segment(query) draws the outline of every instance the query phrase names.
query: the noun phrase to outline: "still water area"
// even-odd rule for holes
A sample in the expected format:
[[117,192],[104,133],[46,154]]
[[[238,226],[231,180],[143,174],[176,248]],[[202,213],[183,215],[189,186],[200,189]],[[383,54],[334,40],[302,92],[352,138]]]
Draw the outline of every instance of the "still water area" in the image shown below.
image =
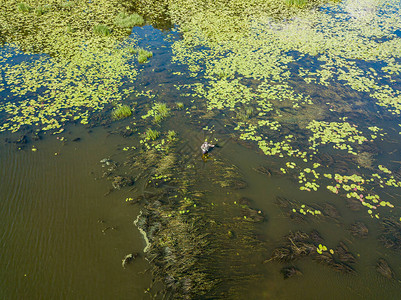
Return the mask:
[[[2,47],[1,95],[0,170],[0,299],[322,299],[398,299],[401,291],[401,130],[400,123],[401,52],[396,47],[401,39],[396,21],[385,14],[400,18],[400,3],[382,1],[358,10],[351,5],[353,0],[311,8],[317,19],[312,19],[309,14],[276,19],[261,15],[248,23],[250,27],[228,30],[208,15],[194,14],[192,21],[176,17],[181,10],[171,5],[172,24],[158,24],[149,16],[145,25],[136,27],[116,48],[116,53],[131,43],[153,52],[145,64],[132,60],[113,68],[126,70],[114,91],[122,97],[87,109],[82,122],[68,115],[57,128],[46,129],[37,121],[20,125],[7,105],[17,111],[19,105],[41,110],[47,119],[44,96],[60,104],[55,95],[69,70],[58,73],[51,89],[44,85],[24,94],[18,93],[32,78],[20,72],[19,65],[30,66],[44,76],[51,76],[37,66],[50,60],[49,68],[61,63],[47,53],[25,53],[7,42]],[[291,26],[304,27],[317,35],[297,42]],[[131,109],[129,116],[120,119],[112,115],[123,103]],[[361,20],[361,14],[368,14],[372,24],[380,24],[370,32]],[[205,156],[199,148],[205,140],[215,145]],[[375,53],[370,44],[375,39],[376,44],[389,43]],[[361,52],[357,51],[352,39],[361,38]],[[223,22],[234,22],[235,16],[222,15]],[[334,33],[329,40],[323,36],[331,29]],[[60,112],[73,111],[72,107],[62,106]],[[307,48],[315,43],[325,51]],[[90,78],[93,66],[85,66]],[[24,103],[25,99],[43,99],[33,102]],[[107,76],[95,84],[109,81]],[[361,53],[368,49],[376,54]]]

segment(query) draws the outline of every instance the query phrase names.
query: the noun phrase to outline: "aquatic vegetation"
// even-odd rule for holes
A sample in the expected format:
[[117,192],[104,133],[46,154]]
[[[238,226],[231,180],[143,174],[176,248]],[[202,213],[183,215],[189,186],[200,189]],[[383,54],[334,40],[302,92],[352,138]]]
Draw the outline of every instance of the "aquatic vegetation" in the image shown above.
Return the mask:
[[144,50],[146,49],[139,48],[137,54],[138,52],[138,57],[137,59],[139,63],[143,63],[147,62],[148,58],[151,58],[153,55],[154,54],[150,51]]
[[124,187],[131,186],[134,184],[134,181],[132,177],[128,176],[122,176],[118,175],[116,176],[109,176],[108,178],[111,182],[112,180],[112,187],[115,189],[119,190]]
[[395,277],[394,273],[388,264],[387,261],[381,258],[380,258],[376,264],[376,271],[386,278],[392,280],[390,279],[394,279]]
[[[23,125],[32,125],[44,130],[60,130],[65,122],[78,121],[86,125],[91,112],[102,109],[110,103],[120,103],[124,95],[118,91],[124,80],[133,81],[137,73],[128,62],[132,59],[129,54],[122,50],[119,40],[127,34],[125,30],[111,25],[116,15],[124,10],[118,1],[95,0],[90,2],[78,0],[58,4],[39,1],[35,3],[37,13],[23,13],[16,10],[14,1],[5,1],[0,12],[0,22],[8,25],[1,34],[8,47],[0,49],[4,61],[2,77],[7,85],[10,97],[15,97],[11,102],[9,97],[0,103],[0,111],[9,116],[0,126],[0,130],[18,131]],[[106,36],[96,34],[93,30],[94,24],[109,24],[112,35]],[[26,54],[30,59],[12,59]],[[51,55],[38,56],[33,54],[38,52]],[[126,45],[135,45],[134,40],[129,40]]]
[[50,11],[51,8],[50,5],[40,5],[36,7],[35,8],[35,13],[38,15],[42,15]]
[[151,116],[152,116],[155,123],[159,123],[160,122],[164,119],[168,117],[170,113],[170,110],[165,103],[164,103],[157,102],[153,104],[152,108],[148,110],[148,111],[146,114],[142,116],[142,119],[145,119]]
[[17,9],[22,12],[29,12],[33,9],[30,6],[23,2],[21,2],[17,4]]
[[[234,295],[239,289],[232,289],[233,285],[241,287],[241,282],[258,279],[258,275],[254,269],[251,274],[246,270],[237,267],[246,256],[248,262],[257,260],[251,258],[256,254],[265,251],[260,242],[256,239],[253,231],[251,214],[248,220],[242,217],[244,212],[254,210],[248,206],[241,199],[243,205],[232,204],[222,207],[226,213],[218,212],[219,206],[209,202],[205,192],[195,188],[196,182],[207,174],[212,181],[220,177],[220,173],[227,173],[226,162],[217,162],[212,172],[189,166],[187,159],[184,155],[176,155],[177,151],[183,145],[179,142],[172,144],[163,142],[160,138],[153,142],[149,150],[143,142],[140,148],[134,150],[124,165],[130,166],[133,174],[138,174],[135,179],[137,182],[145,181],[144,190],[140,197],[141,210],[135,222],[146,243],[144,250],[145,256],[149,261],[153,278],[164,283],[166,289],[161,293],[170,295],[176,299],[195,298],[201,295],[208,297],[215,297],[223,292],[227,295]],[[238,177],[235,169],[231,169],[229,177]],[[217,263],[226,262],[222,268]],[[225,249],[223,253],[215,249]],[[237,215],[241,215],[240,223]],[[203,164],[199,161],[194,163]],[[256,211],[257,216],[261,214]],[[225,281],[220,280],[224,277]]]
[[[7,25],[2,32],[2,36],[6,43],[17,45],[26,53],[46,53],[54,56],[67,58],[74,54],[76,50],[80,51],[84,40],[91,40],[92,45],[96,44],[101,47],[110,47],[104,37],[105,36],[96,34],[93,27],[98,24],[103,24],[109,26],[109,30],[113,32],[109,42],[118,40],[127,35],[126,29],[113,25],[114,18],[120,13],[126,11],[120,2],[116,0],[107,1],[103,0],[94,0],[89,2],[84,0],[66,1],[26,1],[31,4],[36,13],[28,13],[16,9],[16,3],[12,0],[6,0],[2,2],[2,9],[0,13],[0,22]],[[73,31],[68,31],[69,27]]]
[[[0,126],[0,130],[18,131],[22,125],[34,125],[43,130],[59,130],[66,121],[77,120],[84,124],[88,123],[88,109],[95,110],[102,110],[105,104],[121,102],[123,95],[117,91],[122,84],[123,77],[133,81],[138,73],[127,63],[129,56],[124,50],[106,51],[94,45],[77,52],[67,60],[60,60],[56,61],[48,57],[36,57],[5,68],[5,78],[11,93],[15,96],[17,101],[0,103],[0,110],[9,114],[8,120]],[[63,80],[59,81],[59,74],[63,74]],[[29,93],[33,93],[28,99],[24,96]]]
[[366,225],[362,222],[357,222],[351,225],[349,230],[352,235],[356,237],[362,238],[366,238],[369,232],[369,231]]
[[151,128],[148,128],[145,133],[145,139],[148,140],[155,140],[160,136],[160,132],[156,130],[152,130]]
[[173,141],[175,140],[177,135],[175,131],[173,130],[169,130],[167,134],[167,140],[169,141]]
[[130,47],[128,50],[129,52],[133,54],[137,54],[137,59],[139,63],[143,63],[147,62],[148,58],[151,58],[153,55],[153,53],[144,49],[139,47],[135,48]]
[[384,247],[399,251],[401,250],[401,221],[397,220],[394,218],[384,218],[381,223],[381,229],[382,227],[380,238],[379,236],[379,241],[382,243]]
[[111,114],[113,120],[118,120],[126,118],[132,115],[132,111],[130,107],[126,105],[124,105],[114,109]]
[[109,36],[111,34],[111,30],[110,29],[107,25],[102,24],[98,24],[94,26],[93,30],[96,34],[104,36]]
[[313,132],[313,136],[308,139],[312,144],[311,148],[316,149],[317,146],[332,143],[334,149],[346,150],[352,154],[357,155],[353,147],[348,143],[357,144],[361,144],[369,140],[361,134],[363,133],[359,131],[355,124],[354,126],[347,122],[342,123],[338,122],[331,122],[317,121],[313,120],[308,124],[307,128]]
[[307,5],[308,1],[309,0],[285,0],[286,5],[291,6],[295,6],[301,8]]
[[356,263],[356,259],[343,242],[340,242],[338,246],[334,249],[328,249],[328,247],[322,244],[323,240],[315,230],[308,234],[304,232],[297,231],[286,236],[284,245],[275,249],[272,254],[270,260],[264,261],[266,262],[273,260],[283,263],[293,261],[305,257],[311,256],[314,261],[325,265],[339,272],[346,273],[351,273],[355,272],[352,265]]
[[184,108],[184,104],[182,102],[178,102],[176,103],[177,109],[182,110]]
[[135,26],[140,26],[144,24],[144,20],[143,17],[135,13],[128,15],[130,14],[123,13],[121,13],[117,15],[115,19],[115,24],[120,27],[127,28],[131,28]]

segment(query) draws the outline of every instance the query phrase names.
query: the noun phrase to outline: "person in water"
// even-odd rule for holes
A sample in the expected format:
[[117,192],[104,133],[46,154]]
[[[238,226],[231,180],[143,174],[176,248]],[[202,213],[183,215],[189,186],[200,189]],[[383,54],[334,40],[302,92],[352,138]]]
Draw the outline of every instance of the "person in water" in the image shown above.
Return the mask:
[[202,155],[202,160],[205,162],[209,159],[208,152],[215,147],[215,145],[210,144],[206,141],[201,145]]
[[209,144],[206,140],[201,146],[201,148],[203,155],[207,154],[209,151],[210,150],[216,146],[211,144]]

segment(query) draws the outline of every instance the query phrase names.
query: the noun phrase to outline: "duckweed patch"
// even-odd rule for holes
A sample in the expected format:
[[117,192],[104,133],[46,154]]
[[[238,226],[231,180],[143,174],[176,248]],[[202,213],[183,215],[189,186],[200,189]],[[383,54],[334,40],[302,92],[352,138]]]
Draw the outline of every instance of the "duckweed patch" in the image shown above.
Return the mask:
[[[123,46],[135,46],[133,38],[121,44],[120,40],[128,34],[125,30],[113,24],[116,16],[125,10],[119,1],[109,1],[97,0],[89,2],[77,0],[59,3],[53,2],[29,1],[25,3],[35,9],[36,13],[31,12],[27,13],[17,10],[17,17],[11,14],[16,11],[14,1],[5,1],[0,12],[0,22],[7,25],[1,32],[9,46],[1,48],[4,66],[2,76],[6,83],[8,96],[0,105],[0,112],[4,112],[8,117],[0,126],[1,131],[9,130],[14,132],[26,125],[35,126],[43,130],[62,130],[62,125],[75,120],[87,125],[90,114],[112,103],[120,103],[126,92],[119,90],[125,80],[132,83],[138,73],[130,64],[132,58]],[[12,59],[27,54],[28,60]]]

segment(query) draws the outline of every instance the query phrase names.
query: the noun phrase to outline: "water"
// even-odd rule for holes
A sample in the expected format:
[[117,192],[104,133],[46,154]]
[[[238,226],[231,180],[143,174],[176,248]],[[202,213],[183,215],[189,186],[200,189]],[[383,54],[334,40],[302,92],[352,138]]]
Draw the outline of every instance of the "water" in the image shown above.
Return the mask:
[[35,153],[30,150],[16,151],[14,145],[2,144],[1,149],[1,218],[1,258],[2,262],[1,283],[1,299],[41,299],[64,298],[106,299],[114,296],[121,299],[132,299],[133,295],[143,295],[144,289],[148,287],[150,280],[149,274],[142,274],[148,266],[143,256],[137,258],[133,265],[122,268],[121,261],[128,253],[139,252],[144,248],[142,238],[132,223],[138,212],[138,208],[125,204],[126,193],[115,193],[105,196],[110,187],[110,183],[96,178],[95,173],[99,171],[99,161],[107,156],[121,139],[114,136],[107,138],[105,130],[99,129],[89,134],[84,128],[72,128],[72,133],[64,135],[67,139],[82,138],[79,142],[67,141],[65,145],[54,136],[48,137],[35,144],[38,149]]
[[[400,80],[398,74],[386,77],[387,73],[380,69],[388,63],[385,59],[378,61],[358,62],[354,64],[366,73],[360,74],[347,64],[334,64],[335,73],[342,68],[356,77],[339,79],[326,86],[302,80],[322,68],[319,61],[302,48],[282,52],[281,60],[276,62],[278,70],[284,65],[286,55],[290,54],[295,59],[287,64],[293,74],[308,69],[311,73],[287,79],[294,93],[310,95],[315,103],[309,106],[301,104],[302,110],[295,110],[290,94],[275,102],[272,111],[260,110],[259,95],[245,88],[258,89],[265,78],[252,78],[252,70],[240,58],[254,62],[255,72],[259,72],[259,63],[278,76],[262,58],[246,51],[256,45],[240,44],[215,49],[213,45],[176,31],[162,31],[151,26],[134,29],[129,41],[137,38],[139,46],[152,50],[154,56],[143,66],[129,60],[130,66],[140,71],[133,83],[123,81],[119,91],[130,90],[123,102],[133,107],[133,118],[112,122],[109,117],[111,105],[106,104],[97,121],[91,118],[89,126],[68,122],[59,134],[41,133],[42,140],[32,140],[29,126],[15,133],[3,132],[0,137],[0,192],[1,248],[0,299],[48,299],[59,298],[110,299],[162,299],[163,284],[153,282],[150,269],[162,263],[156,259],[149,262],[144,252],[145,240],[133,223],[146,205],[146,200],[132,206],[126,198],[147,199],[162,186],[150,191],[151,170],[161,164],[162,158],[142,175],[133,164],[151,150],[139,151],[145,142],[142,135],[147,128],[158,130],[164,140],[168,130],[175,130],[179,141],[174,153],[178,163],[170,169],[192,184],[183,182],[167,187],[178,193],[203,193],[199,206],[190,207],[190,213],[205,218],[212,246],[217,253],[201,256],[199,261],[215,271],[216,279],[223,279],[214,297],[233,299],[288,299],[294,297],[302,299],[316,299],[324,296],[330,299],[397,299],[400,291],[401,264],[398,258],[400,250],[386,249],[379,240],[382,233],[382,220],[386,217],[400,218],[400,188],[380,188],[378,182],[368,186],[365,195],[377,192],[383,201],[390,201],[395,207],[378,208],[379,219],[374,218],[364,206],[355,212],[349,208],[345,191],[340,190],[340,196],[330,192],[324,187],[333,183],[323,178],[323,174],[359,175],[369,179],[374,172],[389,177],[377,165],[388,167],[399,181],[400,116],[387,111],[388,107],[377,106],[369,95],[374,90],[360,91],[353,84],[368,84],[358,79],[369,77],[372,68],[379,73],[381,87],[390,84],[395,98]],[[291,142],[292,148],[307,151],[310,134],[305,127],[314,119],[321,121],[355,124],[370,141],[361,144],[349,143],[359,155],[372,153],[371,162],[358,162],[353,154],[333,148],[333,144],[319,145],[317,153],[305,163],[301,157],[265,155],[258,142],[238,138],[249,131],[237,125],[256,125],[253,136],[260,136],[263,140],[284,141],[289,133],[297,137]],[[273,250],[285,245],[287,233],[300,231],[309,232],[316,229],[330,250],[343,241],[356,260],[353,274],[343,274],[313,260],[313,255],[284,263],[270,260]],[[292,212],[277,206],[277,197],[289,199],[298,211],[303,204],[323,211],[326,203],[338,210],[339,217],[314,217],[307,215],[304,222],[296,222],[290,217]],[[224,188],[212,180],[221,167],[217,162],[223,162],[223,166],[234,165],[248,186],[241,189]],[[134,186],[114,189],[100,161],[105,158],[117,163],[117,169],[109,175],[135,176]],[[321,176],[317,182],[322,186],[315,192],[300,191],[299,174],[307,168],[316,169]],[[242,196],[250,199],[250,207],[263,212],[266,220],[261,223],[247,223],[237,203]],[[171,115],[159,124],[142,118],[155,101],[167,103]],[[218,147],[209,154],[213,160],[202,162],[199,147],[205,139],[217,142]],[[395,279],[386,279],[375,270],[378,258],[384,258],[395,273]],[[350,234],[349,227],[357,221],[365,223],[370,231],[367,239],[361,239]],[[289,266],[296,266],[304,275],[284,280],[279,270]],[[280,123],[282,127],[279,132],[254,124],[263,119]],[[135,260],[123,269],[121,260],[129,253],[140,253]],[[354,9],[350,0],[348,8],[325,8],[327,15]],[[23,134],[28,135],[28,143],[20,148],[14,142]],[[14,52],[12,56],[16,64],[30,58]],[[7,89],[1,93],[7,101],[18,101]],[[284,40],[289,24],[285,23],[278,32]],[[226,74],[226,66],[238,69],[234,77]],[[256,171],[262,166],[269,168],[272,174],[266,175]],[[251,33],[262,34],[258,24],[252,23]],[[179,42],[188,38],[191,48],[181,48]],[[349,51],[336,60],[352,61]],[[338,17],[338,22],[355,22],[351,17]],[[160,196],[160,206],[173,201]],[[384,131],[368,131],[368,126],[376,126]],[[251,107],[253,111],[247,116],[239,114]],[[250,245],[241,244],[248,233]],[[176,102],[183,102],[184,110],[177,109]],[[216,31],[205,31],[212,40]],[[170,273],[161,275],[167,283]],[[169,240],[174,234],[157,238]],[[226,88],[235,81],[235,90]],[[311,167],[318,160],[323,166]],[[187,175],[185,168],[196,171]],[[153,225],[160,225],[161,220],[155,220]],[[208,298],[196,294],[195,299]],[[287,163],[296,163],[294,170]],[[3,69],[1,81],[6,82]],[[172,300],[178,296],[167,293]],[[225,27],[221,24],[222,40]],[[236,102],[230,110],[230,101]],[[201,92],[200,86],[210,93]],[[216,228],[225,232],[213,232]],[[234,238],[228,235],[232,229]],[[222,88],[214,90],[215,84]],[[132,129],[132,134],[123,134]]]

